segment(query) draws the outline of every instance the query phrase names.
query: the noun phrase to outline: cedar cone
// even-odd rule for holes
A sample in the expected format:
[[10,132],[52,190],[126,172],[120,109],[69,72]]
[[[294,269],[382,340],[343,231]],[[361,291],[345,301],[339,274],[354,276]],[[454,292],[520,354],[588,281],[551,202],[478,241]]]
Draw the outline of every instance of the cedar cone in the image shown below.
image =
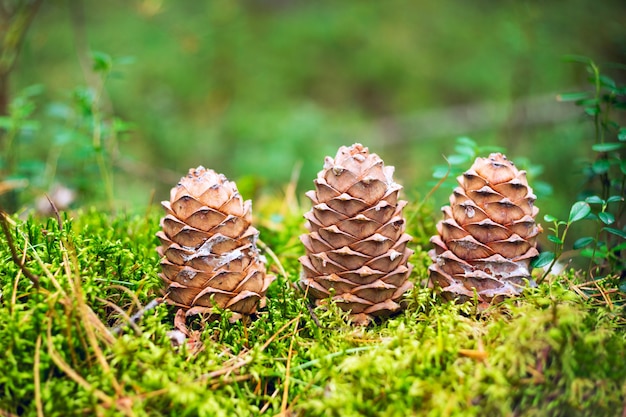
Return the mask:
[[167,214],[161,221],[162,231],[156,233],[162,244],[156,249],[161,257],[162,278],[168,302],[183,308],[188,316],[200,313],[211,313],[214,306],[235,312],[234,318],[255,312],[257,307],[265,305],[265,293],[274,276],[266,274],[264,257],[259,254],[256,243],[259,233],[251,224],[251,201],[243,201],[234,182],[229,182],[225,176],[200,166],[190,170],[170,192],[170,201],[161,202]]
[[330,297],[345,311],[350,311],[353,323],[368,324],[374,316],[387,316],[401,309],[399,302],[405,292],[414,285],[407,280],[413,267],[406,262],[413,251],[406,247],[411,238],[405,231],[405,220],[401,213],[407,201],[398,201],[398,194],[402,187],[392,180],[394,167],[385,166],[378,155],[369,153],[368,148],[355,144],[350,147],[341,147],[335,158],[326,157],[324,167],[314,181],[315,189],[306,193],[314,205],[305,215],[306,228],[311,232],[300,236],[307,253],[299,259],[303,267],[301,282],[308,290],[308,294],[318,305]]
[[450,197],[450,206],[443,206],[444,219],[437,224],[438,235],[430,239],[435,248],[428,253],[434,262],[429,268],[431,284],[439,288],[443,297],[448,300],[456,299],[461,302],[473,299],[476,294],[479,304],[488,303],[519,294],[528,280],[532,286],[530,262],[537,255],[536,238],[543,228],[534,221],[539,210],[534,205],[536,198],[528,184],[525,171],[520,171],[503,154],[495,153],[486,158],[477,158],[470,169],[456,179],[460,184]]

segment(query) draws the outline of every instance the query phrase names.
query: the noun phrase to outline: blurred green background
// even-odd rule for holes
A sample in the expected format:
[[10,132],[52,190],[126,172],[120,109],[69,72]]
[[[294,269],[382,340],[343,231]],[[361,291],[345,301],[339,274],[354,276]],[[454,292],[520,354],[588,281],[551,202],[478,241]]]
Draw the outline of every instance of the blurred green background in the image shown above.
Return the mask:
[[[553,197],[537,203],[542,211],[564,217],[583,181],[579,161],[589,156],[593,126],[574,104],[556,102],[557,93],[589,88],[584,66],[563,61],[565,54],[588,55],[617,80],[625,75],[607,63],[626,62],[626,4],[623,0],[517,1],[476,1],[250,0],[180,1],[166,0],[44,1],[29,30],[12,77],[12,95],[35,83],[43,88],[32,97],[38,129],[21,135],[19,149],[22,175],[29,177],[31,198],[59,182],[79,192],[76,204],[102,205],[105,195],[94,155],[91,131],[83,125],[89,92],[99,79],[91,70],[90,51],[98,51],[95,63],[107,69],[99,115],[119,134],[102,134],[108,161],[112,164],[115,207],[144,208],[148,203],[168,198],[168,191],[189,168],[202,164],[237,180],[246,199],[280,192],[293,176],[299,175],[298,191],[308,190],[326,155],[334,155],[338,147],[360,141],[396,168],[396,180],[404,185],[408,198],[421,199],[433,185],[432,172],[453,151],[456,137],[469,136],[479,144],[504,146],[510,159],[527,159],[545,170],[539,178],[554,186]],[[449,188],[438,192],[433,204],[445,204]]]

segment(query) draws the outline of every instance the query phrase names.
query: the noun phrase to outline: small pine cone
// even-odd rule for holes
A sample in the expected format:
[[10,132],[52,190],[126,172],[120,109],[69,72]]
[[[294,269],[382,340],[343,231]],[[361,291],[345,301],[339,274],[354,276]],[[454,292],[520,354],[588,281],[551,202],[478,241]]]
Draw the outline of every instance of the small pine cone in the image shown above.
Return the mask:
[[156,233],[162,244],[156,249],[161,257],[162,277],[168,302],[187,310],[186,314],[211,313],[214,305],[220,308],[233,310],[235,319],[241,315],[255,313],[257,306],[265,305],[265,292],[275,277],[266,274],[264,257],[259,254],[256,243],[259,233],[251,224],[251,201],[243,201],[234,183],[227,180],[225,176],[201,166],[191,170],[170,192],[170,201],[161,202],[167,213],[161,221],[162,231]]
[[326,157],[324,167],[315,181],[315,190],[306,193],[313,203],[312,209],[305,214],[306,226],[310,233],[300,236],[307,253],[299,259],[303,267],[301,282],[308,290],[308,294],[318,304],[332,295],[332,299],[345,311],[350,311],[353,323],[368,324],[374,316],[387,316],[401,309],[399,302],[405,292],[414,285],[407,279],[413,267],[406,262],[413,251],[406,247],[411,238],[405,231],[405,220],[401,213],[407,201],[398,201],[398,194],[402,187],[392,180],[393,167],[385,166],[378,155],[369,153],[368,148],[355,144],[350,147],[341,147],[335,158]]
[[495,153],[486,158],[477,158],[472,167],[457,179],[460,185],[454,191],[450,199],[450,206],[443,206],[444,219],[437,224],[438,235],[430,239],[435,248],[428,253],[434,262],[429,268],[431,284],[439,288],[443,297],[449,300],[456,299],[461,302],[473,299],[476,293],[479,304],[501,301],[505,297],[519,295],[527,280],[531,282],[530,263],[533,257],[537,256],[536,241],[538,235],[542,230],[541,226],[535,223],[535,218],[539,210],[534,205],[536,198],[528,184],[525,171],[519,171],[503,154]]

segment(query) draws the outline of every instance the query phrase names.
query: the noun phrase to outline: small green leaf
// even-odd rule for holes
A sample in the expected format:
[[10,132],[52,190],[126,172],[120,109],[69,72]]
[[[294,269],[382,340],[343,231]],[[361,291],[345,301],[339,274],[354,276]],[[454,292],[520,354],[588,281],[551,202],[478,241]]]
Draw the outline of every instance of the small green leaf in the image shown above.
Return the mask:
[[584,218],[590,213],[591,209],[588,203],[582,201],[578,201],[572,206],[569,214],[568,223],[573,223],[580,220]]
[[626,232],[622,230],[617,229],[608,227],[605,227],[601,230],[607,231],[607,232],[615,235],[620,237],[624,239],[626,239]]
[[554,235],[548,235],[547,238],[550,241],[557,244],[563,244],[563,241],[558,237]]
[[103,52],[97,51],[92,51],[93,66],[92,69],[96,72],[109,72],[113,65],[113,61],[110,55]]
[[620,127],[618,123],[614,121],[610,120],[605,122],[607,128],[613,129],[615,130],[619,130],[619,126]]
[[459,137],[456,139],[456,143],[460,145],[464,145],[469,147],[472,148],[476,148],[477,146],[476,142],[470,138],[468,137],[462,136],[464,137]]
[[582,100],[590,97],[588,92],[573,92],[571,93],[564,93],[557,95],[557,101],[564,102],[568,102]]
[[443,178],[447,175],[449,174],[449,168],[446,166],[437,166],[434,168],[433,177],[439,179]]
[[592,107],[599,108],[598,106],[600,102],[597,98],[591,98],[589,99],[581,100],[576,103],[578,105],[584,107]]
[[595,196],[586,197],[585,201],[590,204],[603,204],[606,202],[598,196],[593,195]]
[[447,159],[450,164],[453,165],[457,165],[466,164],[469,160],[470,159],[467,155],[463,155],[455,154],[454,155],[450,155]]
[[612,151],[617,150],[623,147],[624,144],[616,142],[611,142],[609,143],[604,143],[596,144],[592,145],[592,150],[596,151],[597,152],[608,152]]
[[618,202],[624,201],[624,199],[622,196],[612,195],[614,196],[610,196],[607,200],[607,203]]
[[474,159],[476,155],[474,148],[464,145],[458,145],[454,147],[454,148],[458,155],[462,155],[469,159]]
[[124,119],[118,118],[117,117],[113,119],[113,128],[116,133],[124,133],[128,132],[134,128],[134,124],[123,120]]
[[553,193],[553,187],[549,183],[542,181],[535,180],[533,183],[533,190],[536,195],[540,197],[548,197],[552,195]]
[[562,57],[563,62],[574,62],[587,64],[591,64],[593,61],[588,57],[580,55],[572,54],[567,54]]
[[609,77],[605,75],[601,74],[599,77],[600,83],[604,86],[612,89],[616,88],[616,84],[614,80]]
[[547,215],[544,215],[544,221],[549,222],[554,222],[558,220],[557,218],[549,214],[545,214]]
[[619,254],[622,250],[626,249],[626,242],[625,242],[611,248],[612,253],[615,254]]
[[576,240],[573,245],[573,249],[580,249],[587,246],[593,242],[594,242],[594,238],[590,237],[584,237]]
[[580,255],[587,258],[600,259],[606,258],[607,254],[606,250],[604,250],[601,248],[585,248],[581,250]]
[[531,262],[531,267],[536,268],[540,268],[547,265],[554,260],[555,256],[556,255],[552,252],[546,251],[547,252],[543,252],[536,258]]
[[619,129],[618,134],[617,136],[619,141],[626,141],[626,127],[623,127]]
[[603,174],[607,172],[610,168],[610,163],[608,160],[604,159],[595,160],[592,166],[592,171],[596,174]]
[[597,214],[599,218],[603,223],[608,225],[614,223],[615,220],[614,215],[608,212],[601,212]]
[[584,109],[585,113],[591,116],[595,116],[599,114],[600,111],[599,111],[598,107],[587,107],[585,108]]

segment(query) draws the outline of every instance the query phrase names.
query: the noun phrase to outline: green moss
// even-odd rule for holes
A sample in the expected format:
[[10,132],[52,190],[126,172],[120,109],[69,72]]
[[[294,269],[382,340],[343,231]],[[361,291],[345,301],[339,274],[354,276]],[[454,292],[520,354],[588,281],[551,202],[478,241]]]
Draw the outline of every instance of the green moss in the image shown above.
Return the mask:
[[[623,313],[587,303],[565,285],[572,277],[566,276],[478,314],[473,307],[443,303],[421,286],[429,260],[423,248],[433,226],[431,209],[421,207],[410,223],[410,232],[416,236],[413,278],[418,287],[408,296],[408,308],[400,315],[367,328],[353,328],[345,324],[341,312],[333,306],[312,314],[294,284],[298,279],[297,257],[303,252],[296,237],[302,232],[300,209],[267,205],[258,208],[262,241],[272,249],[286,274],[269,257],[272,270],[279,276],[268,291],[268,306],[249,322],[228,323],[227,317],[207,323],[198,318],[187,323],[193,334],[190,342],[175,349],[169,340],[175,310],[162,304],[146,313],[134,329],[124,325],[126,318],[159,296],[158,260],[155,236],[160,212],[141,217],[124,214],[113,217],[91,210],[65,220],[61,231],[55,221],[35,220],[19,221],[13,230],[16,247],[25,251],[26,266],[41,278],[38,290],[17,269],[5,244],[0,249],[0,350],[6,352],[0,364],[0,412],[36,416],[39,403],[44,415],[231,416],[274,415],[285,409],[306,416],[397,415],[467,416],[500,415],[609,416],[622,411],[626,382],[626,336]],[[125,326],[122,334],[106,336],[105,327]]]

